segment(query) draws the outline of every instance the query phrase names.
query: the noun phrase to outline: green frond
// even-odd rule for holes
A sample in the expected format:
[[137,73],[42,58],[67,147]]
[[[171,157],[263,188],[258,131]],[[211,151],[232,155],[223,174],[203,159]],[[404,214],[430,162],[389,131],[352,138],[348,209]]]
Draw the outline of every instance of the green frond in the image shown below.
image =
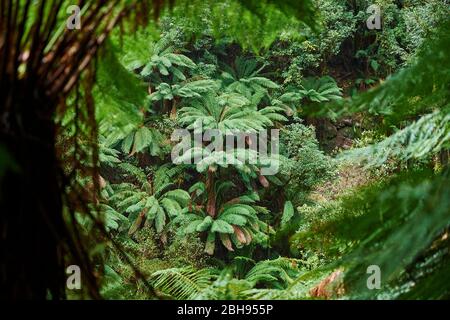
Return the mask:
[[210,269],[204,269],[196,270],[191,267],[186,267],[184,268],[174,268],[157,271],[151,275],[151,282],[155,289],[176,299],[183,300],[193,299],[212,283],[214,276]]
[[211,232],[224,233],[232,234],[234,231],[233,227],[227,222],[221,219],[219,219],[214,221],[211,227]]
[[423,116],[417,121],[404,128],[378,143],[359,149],[352,150],[341,155],[343,159],[350,159],[365,163],[369,167],[382,165],[388,161],[393,159],[403,161],[414,159],[420,160],[428,158],[432,155],[449,148],[450,144],[450,114],[437,111],[433,113]]

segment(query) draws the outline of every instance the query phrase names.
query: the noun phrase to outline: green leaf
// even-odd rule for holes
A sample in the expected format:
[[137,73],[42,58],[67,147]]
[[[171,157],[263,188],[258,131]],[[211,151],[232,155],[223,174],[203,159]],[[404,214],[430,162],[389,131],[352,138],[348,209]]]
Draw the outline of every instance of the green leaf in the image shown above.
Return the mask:
[[169,73],[166,67],[162,64],[158,64],[158,67],[161,74],[166,76],[170,74]]
[[129,213],[134,213],[140,211],[144,208],[145,204],[145,200],[142,200],[130,206],[125,209],[126,212]]
[[377,61],[375,60],[371,60],[370,64],[373,70],[376,71],[379,69],[379,65]]
[[149,197],[146,201],[145,206],[148,209],[150,209],[158,202],[154,196]]
[[133,151],[135,152],[139,152],[143,150],[145,148],[149,146],[152,141],[153,140],[151,131],[146,127],[144,126],[137,130],[136,134],[135,135]]
[[290,221],[294,214],[294,209],[293,205],[291,201],[286,201],[284,205],[283,216],[282,214],[281,222],[281,226],[283,226],[287,224]]
[[188,234],[196,232],[198,227],[202,222],[202,220],[198,219],[200,220],[195,220],[189,223],[187,226],[184,230],[185,233]]
[[121,148],[124,153],[130,153],[132,144],[134,139],[135,133],[136,132],[133,132],[127,135],[127,136],[122,142]]
[[240,215],[234,214],[229,214],[227,215],[221,216],[220,219],[234,225],[241,226],[243,226],[247,224],[247,219],[244,217]]
[[234,230],[232,226],[228,223],[227,222],[220,219],[214,221],[211,228],[211,232],[227,233],[230,234],[234,233]]
[[175,77],[177,77],[179,80],[184,81],[186,80],[186,77],[179,69],[174,67],[173,69],[172,67],[172,71]]
[[165,67],[170,68],[172,65],[171,61],[168,58],[164,57],[160,57],[161,62],[162,62]]
[[159,203],[157,199],[155,199],[147,214],[148,219],[155,219],[157,213],[160,206],[159,207]]
[[161,200],[161,204],[165,210],[171,218],[175,217],[180,213],[181,209],[179,205],[176,201],[173,200],[168,198],[165,198]]
[[169,53],[164,56],[171,60],[172,63],[177,65],[180,66],[186,67],[192,69],[193,67],[194,69],[196,65],[191,59],[184,55],[172,53]]
[[176,201],[182,206],[186,206],[188,203],[190,199],[190,197],[189,193],[184,190],[180,189],[175,189],[177,190],[172,190],[167,192],[165,195],[165,197],[167,197]]
[[250,80],[264,87],[269,88],[275,89],[279,88],[279,85],[268,79],[263,77],[252,77],[254,78],[250,78]]
[[251,213],[248,209],[248,207],[241,205],[234,205],[225,209],[223,213],[222,214],[223,216],[231,214],[242,215],[248,215]]
[[166,223],[166,216],[164,210],[160,207],[158,207],[158,208],[155,219],[155,226],[157,233],[163,232],[162,231]]
[[135,220],[133,224],[130,228],[128,234],[131,235],[132,235],[138,230],[142,223],[143,219],[143,215],[139,214]]
[[209,232],[208,235],[205,245],[205,251],[207,254],[212,255],[214,254],[215,247],[215,243],[216,235],[214,232]]
[[201,220],[201,223],[197,225],[196,230],[197,232],[201,232],[205,231],[209,229],[213,223],[213,219],[209,216],[206,216],[202,222]]
[[150,75],[151,73],[152,75],[153,69],[153,65],[152,63],[148,63],[143,69],[140,73],[141,76],[146,77]]

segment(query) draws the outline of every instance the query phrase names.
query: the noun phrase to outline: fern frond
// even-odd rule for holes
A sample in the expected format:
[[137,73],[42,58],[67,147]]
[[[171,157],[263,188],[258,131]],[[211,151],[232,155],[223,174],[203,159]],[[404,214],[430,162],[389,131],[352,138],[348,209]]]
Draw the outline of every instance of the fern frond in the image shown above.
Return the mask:
[[390,159],[395,159],[405,161],[412,159],[423,159],[429,157],[443,149],[448,149],[450,145],[450,114],[441,111],[437,111],[433,113],[423,116],[417,121],[402,129],[378,143],[367,147],[346,152],[341,155],[342,159],[350,159],[363,162],[368,167],[380,166]]
[[193,299],[212,283],[214,277],[210,269],[203,269],[197,270],[191,267],[186,267],[184,268],[174,268],[157,271],[151,275],[151,280],[154,287],[158,290],[174,298],[174,299],[185,300]]

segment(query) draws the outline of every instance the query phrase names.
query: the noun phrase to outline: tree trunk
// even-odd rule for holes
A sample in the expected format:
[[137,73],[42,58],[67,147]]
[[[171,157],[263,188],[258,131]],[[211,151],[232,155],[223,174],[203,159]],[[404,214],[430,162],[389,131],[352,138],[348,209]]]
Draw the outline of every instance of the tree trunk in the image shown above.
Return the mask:
[[216,215],[216,206],[215,201],[216,203],[216,197],[214,183],[214,171],[210,169],[209,168],[207,175],[206,188],[208,200],[207,198],[207,212],[210,216],[214,218]]
[[173,101],[171,110],[170,115],[170,119],[175,119],[177,114],[177,109],[178,99],[176,96]]
[[65,228],[62,212],[62,186],[55,151],[55,126],[52,111],[55,102],[46,100],[34,94],[15,94],[22,101],[16,101],[10,112],[4,112],[3,107],[1,114],[5,127],[1,132],[1,141],[19,169],[15,171],[10,170],[0,179],[1,245],[0,253],[1,259],[0,294],[2,299],[46,299],[49,292],[53,298],[60,298],[64,296],[65,279],[63,266],[62,245],[67,239],[63,236]]

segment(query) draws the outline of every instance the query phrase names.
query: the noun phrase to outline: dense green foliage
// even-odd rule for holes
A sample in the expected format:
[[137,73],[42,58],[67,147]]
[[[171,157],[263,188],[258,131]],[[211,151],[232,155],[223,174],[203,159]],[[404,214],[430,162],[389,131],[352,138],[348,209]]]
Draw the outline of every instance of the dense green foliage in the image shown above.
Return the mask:
[[[91,205],[99,207],[110,239],[101,250],[104,274],[101,292],[105,298],[174,299],[308,299],[312,298],[429,299],[450,297],[448,276],[450,211],[449,178],[450,117],[449,98],[449,39],[448,0],[375,1],[382,9],[382,30],[367,30],[366,25],[368,1],[313,0],[301,2],[302,23],[290,9],[274,1],[248,2],[233,1],[194,3],[180,1],[173,11],[164,11],[158,24],[134,30],[125,24],[125,32],[115,30],[99,58],[93,94],[97,108],[99,155],[102,195]],[[274,161],[271,157],[260,160],[260,152],[246,148],[253,144],[250,138],[233,152],[211,150],[205,145],[190,145],[173,160],[171,152],[178,142],[170,139],[175,129],[183,129],[191,135],[213,128],[222,140],[235,131],[251,133],[272,129],[280,129],[279,172],[274,175],[263,175],[263,168]],[[382,281],[381,289],[369,290],[366,284],[367,268],[372,265],[380,266]],[[77,219],[88,233],[93,227],[93,222],[81,217]],[[252,33],[241,33],[239,19],[246,25],[257,26]],[[338,132],[331,149],[326,138],[329,130]],[[9,164],[9,156],[0,149],[0,161]],[[155,291],[151,292],[143,285],[146,280]],[[201,156],[202,160],[194,164],[189,161]]]

